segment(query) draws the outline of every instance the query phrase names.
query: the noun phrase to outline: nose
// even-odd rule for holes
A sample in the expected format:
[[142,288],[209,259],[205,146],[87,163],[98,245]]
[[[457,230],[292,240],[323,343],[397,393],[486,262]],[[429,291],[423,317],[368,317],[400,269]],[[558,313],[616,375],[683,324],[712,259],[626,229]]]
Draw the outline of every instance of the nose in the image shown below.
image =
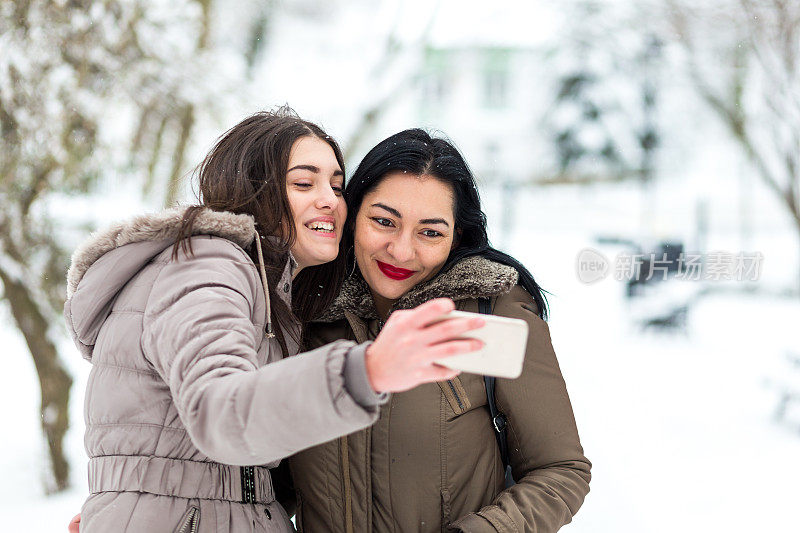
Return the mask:
[[387,251],[397,262],[399,267],[402,264],[407,263],[414,259],[415,253],[411,234],[407,232],[401,232],[391,237],[387,247]]
[[338,196],[330,185],[326,185],[319,188],[319,193],[315,200],[315,207],[322,210],[325,209],[335,210],[336,209],[341,198]]

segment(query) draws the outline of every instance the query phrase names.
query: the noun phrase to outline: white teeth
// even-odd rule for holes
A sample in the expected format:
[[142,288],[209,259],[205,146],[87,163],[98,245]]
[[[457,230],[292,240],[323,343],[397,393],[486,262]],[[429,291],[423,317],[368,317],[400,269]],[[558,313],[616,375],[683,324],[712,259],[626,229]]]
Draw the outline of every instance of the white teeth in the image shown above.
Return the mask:
[[329,222],[314,221],[306,225],[310,229],[318,231],[322,231],[331,232],[334,230],[334,224]]

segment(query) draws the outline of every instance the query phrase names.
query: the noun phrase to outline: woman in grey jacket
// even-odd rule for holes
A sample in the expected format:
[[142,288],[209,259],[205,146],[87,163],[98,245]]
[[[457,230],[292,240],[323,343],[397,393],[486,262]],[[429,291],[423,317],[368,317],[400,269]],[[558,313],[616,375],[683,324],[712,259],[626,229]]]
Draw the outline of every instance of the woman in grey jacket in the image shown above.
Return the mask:
[[374,422],[387,393],[453,377],[457,373],[432,363],[441,356],[477,349],[475,341],[449,340],[482,324],[481,320],[462,320],[426,327],[431,319],[453,308],[451,300],[438,300],[402,314],[394,313],[394,325],[370,345],[341,340],[296,357],[301,323],[325,308],[336,294],[342,273],[321,279],[314,267],[335,259],[347,210],[341,197],[344,178],[342,155],[336,143],[317,126],[285,110],[252,115],[223,135],[198,169],[200,205],[135,218],[94,235],[75,252],[68,276],[67,325],[82,355],[93,364],[86,391],[85,410],[90,495],[82,509],[81,531],[292,531],[287,515],[276,500],[268,468],[297,451],[364,428]]

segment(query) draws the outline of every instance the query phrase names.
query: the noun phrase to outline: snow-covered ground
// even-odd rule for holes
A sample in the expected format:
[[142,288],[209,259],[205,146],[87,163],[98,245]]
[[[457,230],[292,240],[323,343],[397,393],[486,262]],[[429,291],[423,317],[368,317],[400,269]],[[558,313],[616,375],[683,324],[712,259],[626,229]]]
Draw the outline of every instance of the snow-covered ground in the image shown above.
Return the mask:
[[[762,277],[753,293],[742,291],[742,282],[685,282],[710,291],[690,300],[686,330],[670,333],[649,329],[643,331],[635,317],[645,307],[659,308],[659,301],[631,302],[624,298],[624,284],[610,277],[589,286],[577,280],[576,259],[579,251],[589,246],[612,258],[623,248],[598,245],[594,238],[615,228],[640,228],[623,222],[637,212],[637,195],[621,186],[596,189],[589,194],[565,190],[537,190],[519,195],[511,232],[504,238],[509,250],[531,268],[540,284],[551,291],[551,335],[569,389],[586,454],[594,463],[591,491],[582,510],[565,532],[798,532],[800,517],[796,503],[800,494],[800,405],[790,406],[782,423],[773,419],[779,402],[778,384],[789,383],[800,393],[800,368],[792,368],[785,355],[790,352],[800,355],[800,297],[775,295],[777,287],[791,287],[798,268],[796,244],[790,231],[775,231],[771,223],[757,217],[745,240],[765,254]],[[742,238],[723,222],[709,236],[709,247],[735,252]],[[489,190],[485,196],[491,221],[503,216],[495,191]],[[666,281],[658,294],[686,292],[680,281]],[[614,206],[614,216],[599,214],[604,206]],[[724,202],[717,201],[713,208],[724,212]],[[494,224],[496,237],[503,232]]]
[[20,335],[7,325],[13,322],[4,306],[0,312],[0,342],[6,354],[4,370],[0,376],[0,405],[2,405],[6,427],[0,448],[0,514],[4,521],[3,529],[10,531],[31,531],[42,532],[65,531],[69,519],[79,511],[86,492],[86,458],[83,446],[83,395],[90,364],[82,359],[66,338],[64,353],[72,354],[66,361],[74,380],[70,408],[72,423],[65,442],[66,454],[71,463],[72,488],[64,493],[50,497],[44,495],[45,468],[49,460],[39,421],[39,386],[32,360]]
[[800,369],[791,369],[784,354],[800,347],[795,325],[800,323],[800,301],[783,297],[732,293],[708,294],[689,308],[687,332],[641,331],[628,311],[621,283],[608,279],[591,286],[579,283],[574,271],[575,252],[592,242],[577,235],[561,234],[536,239],[548,253],[546,261],[538,260],[541,283],[557,293],[551,300],[551,334],[572,399],[585,451],[594,464],[592,490],[568,532],[782,532],[797,531],[800,464],[800,416],[780,425],[772,419],[780,397],[770,381],[792,381],[800,392]]
[[[795,405],[781,424],[772,419],[780,399],[773,382],[794,382],[800,389],[800,372],[785,361],[787,351],[799,352],[800,297],[779,295],[775,290],[739,291],[736,283],[704,285],[717,290],[691,300],[686,332],[666,333],[637,327],[634,315],[641,311],[624,298],[623,284],[610,277],[589,286],[579,282],[574,265],[579,250],[591,246],[611,258],[620,250],[594,241],[598,229],[606,233],[613,224],[597,225],[585,213],[599,212],[601,205],[627,205],[631,213],[637,213],[636,194],[620,186],[585,194],[564,188],[522,192],[517,198],[512,231],[501,240],[502,205],[497,192],[487,187],[484,194],[493,234],[530,268],[543,287],[551,291],[551,334],[570,392],[586,453],[594,463],[592,489],[582,510],[564,531],[630,533],[671,532],[788,532],[797,530],[800,468],[800,410]],[[0,511],[6,531],[63,531],[71,515],[78,511],[85,493],[86,471],[82,440],[82,398],[89,365],[72,349],[68,363],[76,378],[72,403],[73,425],[66,443],[72,464],[74,489],[55,497],[44,496],[41,482],[46,458],[38,424],[38,386],[33,368],[21,339],[10,328],[1,328],[0,340],[7,353],[5,370],[0,376],[0,403],[4,408],[7,429],[0,454]],[[797,256],[787,228],[785,241],[770,227],[769,238],[786,244],[765,253],[763,280],[756,287],[791,286]],[[731,251],[736,242],[722,226],[709,242]],[[771,242],[756,226],[750,238],[754,243]]]

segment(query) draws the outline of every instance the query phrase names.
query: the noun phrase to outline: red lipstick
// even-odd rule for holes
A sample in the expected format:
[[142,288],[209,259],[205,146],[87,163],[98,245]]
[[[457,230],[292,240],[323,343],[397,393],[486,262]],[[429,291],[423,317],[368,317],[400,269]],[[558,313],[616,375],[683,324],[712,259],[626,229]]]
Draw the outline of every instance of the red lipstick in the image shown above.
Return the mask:
[[399,281],[404,280],[412,276],[416,271],[401,268],[385,263],[376,260],[378,266],[382,273],[391,279]]

